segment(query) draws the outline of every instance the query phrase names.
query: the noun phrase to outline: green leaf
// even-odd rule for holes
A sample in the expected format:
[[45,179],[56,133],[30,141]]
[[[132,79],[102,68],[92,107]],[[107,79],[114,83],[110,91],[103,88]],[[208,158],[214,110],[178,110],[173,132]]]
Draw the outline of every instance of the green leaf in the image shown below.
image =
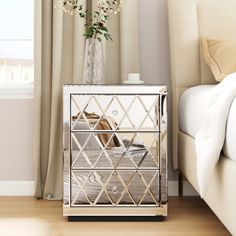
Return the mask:
[[104,37],[108,40],[114,41],[113,40],[110,34],[106,33],[105,32]]
[[102,28],[101,26],[101,30],[106,31],[104,32],[108,32],[108,29],[107,28],[103,26]]
[[108,40],[109,40],[108,36],[104,34],[105,39]]
[[79,15],[81,18],[85,18],[85,14],[81,13],[79,13]]

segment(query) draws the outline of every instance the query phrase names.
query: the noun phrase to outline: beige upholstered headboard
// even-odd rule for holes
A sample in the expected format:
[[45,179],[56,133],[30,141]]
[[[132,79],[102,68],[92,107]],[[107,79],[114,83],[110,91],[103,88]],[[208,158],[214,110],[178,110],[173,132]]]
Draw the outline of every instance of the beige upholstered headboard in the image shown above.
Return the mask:
[[172,134],[173,138],[173,165],[176,170],[178,167],[178,107],[179,99],[184,90],[192,86],[203,84],[209,84],[216,83],[211,73],[203,61],[201,56],[199,42],[200,37],[203,36],[213,38],[231,38],[236,37],[236,0],[168,0],[169,27],[170,37],[171,65],[171,77],[173,102],[172,100],[173,132]]

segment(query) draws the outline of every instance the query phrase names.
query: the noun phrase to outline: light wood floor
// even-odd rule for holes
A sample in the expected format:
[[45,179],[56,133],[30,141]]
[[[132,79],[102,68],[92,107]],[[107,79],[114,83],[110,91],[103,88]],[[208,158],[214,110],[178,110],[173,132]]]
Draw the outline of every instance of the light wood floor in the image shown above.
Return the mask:
[[17,198],[15,197],[2,197],[0,200],[0,236],[85,236],[106,236],[110,235],[115,236],[173,236],[179,235],[184,236],[217,236],[230,235],[228,232],[217,218],[206,205],[203,201],[196,197],[186,197],[182,198],[174,197],[169,197],[169,215],[164,222],[77,222],[67,222],[67,218],[62,217],[62,203],[50,201],[38,200],[28,197]]

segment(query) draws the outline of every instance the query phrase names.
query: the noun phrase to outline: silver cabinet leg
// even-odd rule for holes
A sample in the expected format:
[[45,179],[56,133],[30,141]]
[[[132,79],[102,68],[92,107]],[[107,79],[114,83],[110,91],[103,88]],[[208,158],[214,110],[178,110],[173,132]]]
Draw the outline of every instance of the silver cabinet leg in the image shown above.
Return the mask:
[[178,188],[179,196],[182,197],[183,195],[183,175],[181,171],[179,169],[178,171]]

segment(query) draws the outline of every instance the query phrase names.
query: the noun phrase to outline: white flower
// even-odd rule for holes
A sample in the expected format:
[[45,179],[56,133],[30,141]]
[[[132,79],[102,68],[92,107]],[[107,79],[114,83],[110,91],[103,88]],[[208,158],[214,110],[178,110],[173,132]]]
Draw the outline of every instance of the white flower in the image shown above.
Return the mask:
[[97,4],[96,4],[98,8],[107,8],[108,6],[108,5],[105,0],[101,0],[97,1]]

